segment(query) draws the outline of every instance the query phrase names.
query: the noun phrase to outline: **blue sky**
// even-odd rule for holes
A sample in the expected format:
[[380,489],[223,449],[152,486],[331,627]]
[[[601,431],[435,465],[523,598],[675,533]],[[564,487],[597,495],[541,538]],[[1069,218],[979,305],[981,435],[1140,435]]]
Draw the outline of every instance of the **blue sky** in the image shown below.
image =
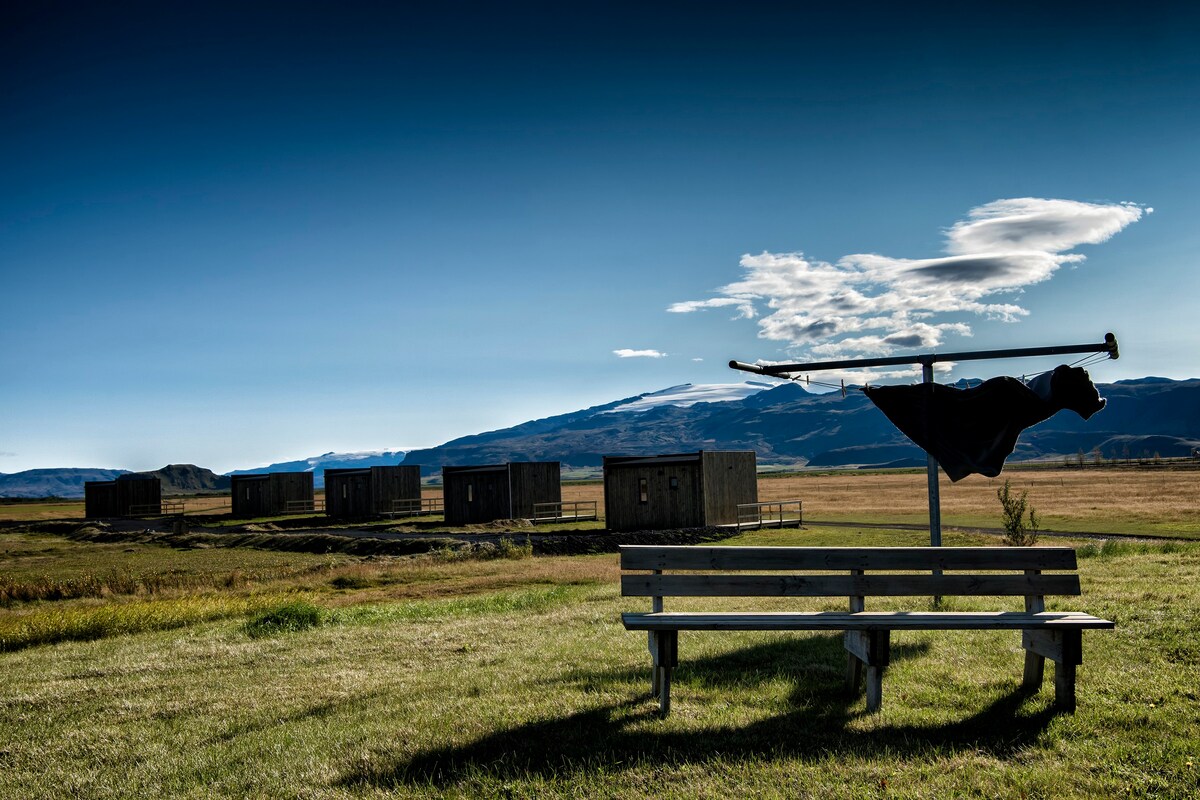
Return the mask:
[[[728,359],[792,361],[919,340],[953,351],[1096,341],[1116,331],[1123,358],[1094,368],[1095,379],[1200,376],[1196,254],[1200,249],[1200,63],[1197,15],[1187,4],[930,4],[859,4],[818,10],[791,3],[376,4],[375,3],[9,4],[0,27],[0,186],[0,472],[61,465],[142,469],[189,461],[221,471],[325,452],[417,447],[681,383],[738,382]],[[798,321],[824,322],[850,288],[860,301],[826,337],[800,336]],[[954,377],[1032,371],[1030,364],[971,362]],[[990,214],[1007,227],[1007,244],[967,227]],[[896,270],[954,278],[910,291]],[[958,268],[984,248],[979,284]],[[1049,226],[1064,235],[1051,244],[1033,234]],[[791,264],[766,276],[754,264]],[[804,279],[829,277],[809,295]],[[666,354],[620,358],[621,350]]]

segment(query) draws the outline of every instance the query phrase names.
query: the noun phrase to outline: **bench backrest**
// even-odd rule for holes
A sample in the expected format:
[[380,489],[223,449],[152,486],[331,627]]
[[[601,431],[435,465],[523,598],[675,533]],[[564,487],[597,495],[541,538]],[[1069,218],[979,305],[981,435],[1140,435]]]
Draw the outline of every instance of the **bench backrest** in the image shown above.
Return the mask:
[[[822,597],[991,595],[1037,597],[1048,595],[1080,595],[1078,574],[1041,574],[1047,570],[1074,570],[1077,566],[1075,551],[1071,548],[891,547],[870,548],[810,547],[717,547],[621,545],[621,569],[648,571],[622,573],[622,595],[656,597],[656,610],[663,596],[765,596]],[[1007,571],[1015,574],[992,574]],[[871,572],[899,574],[865,574]]]

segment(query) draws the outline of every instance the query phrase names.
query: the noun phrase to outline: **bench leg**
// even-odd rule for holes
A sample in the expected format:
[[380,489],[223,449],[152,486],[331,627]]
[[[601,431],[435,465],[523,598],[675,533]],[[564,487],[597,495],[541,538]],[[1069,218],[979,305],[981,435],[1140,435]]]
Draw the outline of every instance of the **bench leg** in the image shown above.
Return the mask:
[[1025,660],[1022,684],[1023,688],[1030,691],[1035,692],[1040,689],[1043,681],[1045,658],[1032,652],[1027,650],[1025,654]]
[[657,631],[648,631],[648,648],[652,659],[651,682],[651,696],[657,698],[661,691],[661,678],[658,666],[658,656]]
[[672,669],[677,665],[677,631],[671,630],[649,631],[648,642],[652,658],[652,695],[658,699],[661,715],[666,716],[670,710],[670,689]]
[[880,709],[882,702],[882,682],[884,673],[890,661],[890,630],[872,630],[868,631],[845,631],[844,645],[848,653],[847,680],[847,689],[855,693],[865,666],[867,712],[874,713]]
[[1082,661],[1082,632],[1078,630],[1049,631],[1045,630],[1024,630],[1021,643],[1026,652],[1025,686],[1031,686],[1032,671],[1036,671],[1037,687],[1041,682],[1041,670],[1044,659],[1048,658],[1055,662],[1055,702],[1059,709],[1068,712],[1073,712],[1076,707],[1075,690],[1076,668]]
[[862,679],[862,662],[852,653],[847,653],[846,685],[845,687],[848,694],[853,695],[857,694],[858,689]]
[[1061,710],[1072,714],[1076,710],[1075,681],[1077,664],[1061,662],[1055,662],[1055,704]]
[[866,669],[866,709],[868,713],[874,713],[880,710],[882,702],[882,682],[884,667],[880,666],[868,665]]

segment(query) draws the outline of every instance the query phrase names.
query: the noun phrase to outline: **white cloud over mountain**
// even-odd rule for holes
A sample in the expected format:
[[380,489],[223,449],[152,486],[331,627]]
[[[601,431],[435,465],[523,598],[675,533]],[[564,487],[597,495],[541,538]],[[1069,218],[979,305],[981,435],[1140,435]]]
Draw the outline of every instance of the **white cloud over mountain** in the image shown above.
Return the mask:
[[744,278],[719,288],[714,298],[673,303],[667,310],[678,314],[728,306],[737,310],[735,318],[758,319],[759,337],[803,348],[813,355],[827,357],[851,354],[884,355],[899,349],[927,349],[939,346],[947,332],[970,337],[972,328],[963,320],[944,320],[946,314],[971,314],[1012,323],[1029,313],[1025,308],[997,297],[1045,281],[1062,265],[1083,262],[1084,255],[1067,252],[1080,245],[1102,243],[1152,210],[1132,203],[1097,204],[1058,199],[1020,198],[999,200],[975,208],[946,231],[945,256],[911,260],[874,254],[850,254],[833,263],[809,259],[802,252],[746,254],[740,260]]

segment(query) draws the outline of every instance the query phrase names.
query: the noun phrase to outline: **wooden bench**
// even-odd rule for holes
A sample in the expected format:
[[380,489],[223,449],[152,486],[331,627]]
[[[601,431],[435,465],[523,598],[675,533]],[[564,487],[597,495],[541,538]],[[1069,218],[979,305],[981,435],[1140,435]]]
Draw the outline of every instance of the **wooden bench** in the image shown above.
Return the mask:
[[[859,548],[647,546],[620,546],[622,595],[652,597],[650,613],[623,613],[625,629],[647,631],[652,662],[652,693],[658,697],[661,713],[669,713],[672,669],[677,665],[678,631],[844,631],[844,645],[848,652],[847,689],[857,693],[865,669],[867,710],[876,712],[882,703],[882,676],[888,664],[891,630],[1020,630],[1025,656],[1023,687],[1036,691],[1042,684],[1045,658],[1055,661],[1055,700],[1062,710],[1074,711],[1076,666],[1082,663],[1081,634],[1084,629],[1112,629],[1115,623],[1079,612],[1045,611],[1045,595],[1080,595],[1080,585],[1077,573],[1042,573],[1048,570],[1076,570],[1076,554],[1072,548],[1007,548],[895,547]],[[663,611],[663,597],[849,597],[849,611]],[[866,597],[933,597],[956,596],[1023,596],[1025,611],[866,611]]]

